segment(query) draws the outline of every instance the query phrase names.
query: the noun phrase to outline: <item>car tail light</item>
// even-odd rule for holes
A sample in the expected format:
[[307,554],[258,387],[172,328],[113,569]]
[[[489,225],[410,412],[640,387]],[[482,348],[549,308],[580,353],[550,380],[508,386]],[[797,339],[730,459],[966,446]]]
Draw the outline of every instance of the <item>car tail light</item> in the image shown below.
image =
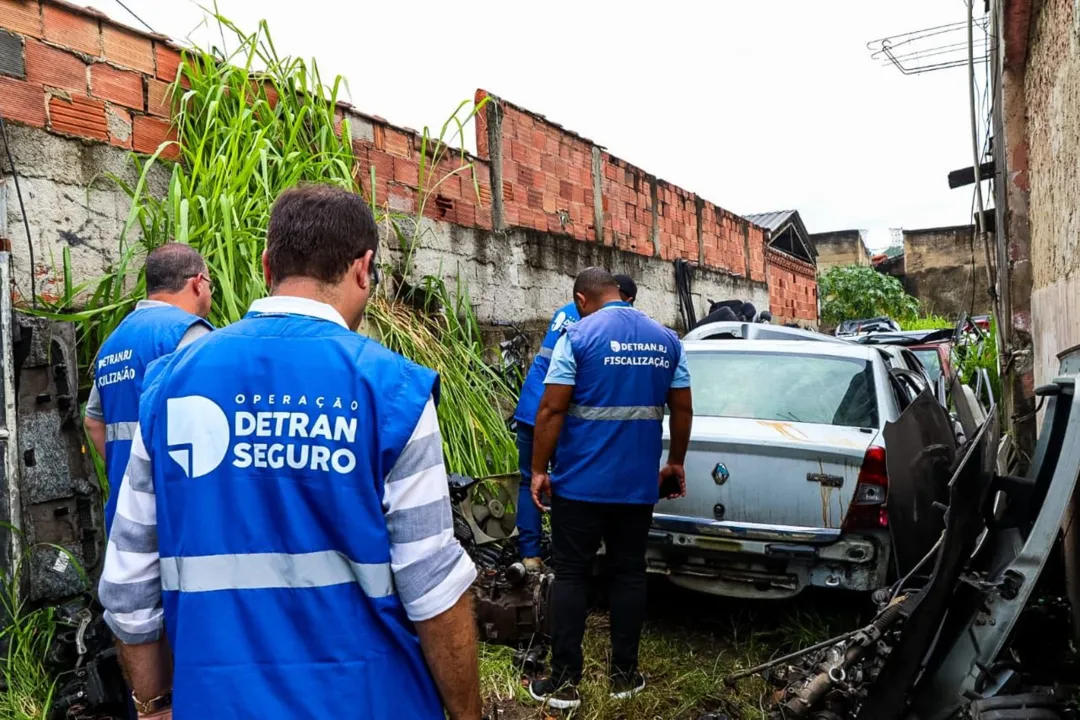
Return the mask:
[[866,451],[851,504],[843,524],[844,530],[863,530],[883,528],[888,526],[886,503],[888,492],[888,481],[885,449],[878,446],[872,446]]

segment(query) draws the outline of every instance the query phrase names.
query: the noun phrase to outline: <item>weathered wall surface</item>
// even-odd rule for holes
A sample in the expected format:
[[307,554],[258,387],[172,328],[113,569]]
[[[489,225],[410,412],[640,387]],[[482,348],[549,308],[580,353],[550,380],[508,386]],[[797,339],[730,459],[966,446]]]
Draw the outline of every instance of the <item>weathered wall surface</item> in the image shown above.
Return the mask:
[[[679,326],[677,294],[670,264],[602,244],[579,242],[570,237],[528,229],[514,229],[503,232],[469,228],[442,222],[424,221],[430,231],[421,233],[420,245],[413,259],[415,273],[442,276],[451,286],[459,276],[468,282],[478,321],[484,323],[512,321],[536,333],[545,329],[554,309],[571,300],[574,277],[584,267],[599,266],[634,276],[639,287],[637,306],[656,320],[672,327]],[[769,294],[764,284],[724,272],[700,268],[695,271],[692,288],[698,317],[702,316],[709,299],[742,298],[761,308],[768,307]]]
[[[472,158],[476,177],[446,176],[457,164],[456,157],[429,171],[422,189],[419,168],[423,145],[418,134],[341,103],[338,119],[348,122],[362,185],[379,205],[406,213],[415,213],[419,190],[432,190],[422,214],[441,228],[455,227],[460,242],[422,249],[429,268],[462,266],[481,308],[489,297],[491,310],[479,313],[483,319],[498,319],[504,298],[523,296],[549,282],[556,286],[549,301],[514,301],[520,322],[542,322],[569,296],[565,281],[591,262],[632,272],[642,290],[642,306],[675,325],[673,259],[682,258],[697,264],[698,315],[706,312],[705,299],[747,298],[764,310],[771,302],[787,302],[792,319],[813,322],[803,277],[799,299],[769,296],[764,231],[750,222],[614,156],[596,144],[536,114],[493,97],[476,122],[479,157]],[[112,172],[133,181],[128,152],[151,153],[170,137],[166,88],[175,78],[182,53],[166,39],[129,29],[100,14],[53,0],[0,0],[0,111],[8,121],[37,258],[33,270],[41,290],[56,294],[63,249],[71,248],[75,282],[96,277],[115,259],[118,238],[129,208],[127,199],[105,175]],[[16,275],[23,293],[28,293],[29,265],[18,206],[9,190],[3,233],[16,254]],[[151,190],[163,194],[165,167]]]
[[[8,131],[35,253],[35,279],[38,294],[47,299],[61,296],[63,292],[63,253],[69,250],[75,282],[100,277],[119,257],[120,238],[130,210],[129,196],[107,175],[116,175],[133,187],[139,178],[126,152],[103,143],[87,143],[30,127],[10,125]],[[10,239],[18,296],[28,300],[30,296],[30,256],[23,219],[6,153],[0,154],[0,216],[0,238]],[[151,176],[150,191],[160,196],[167,192],[168,170],[162,166]],[[140,236],[136,225],[131,236],[133,242]]]
[[988,293],[985,252],[982,247],[973,247],[973,228],[969,225],[903,231],[904,251],[904,274],[902,281],[908,293],[921,301],[923,311],[955,319],[962,311],[978,315],[991,313],[992,309]]
[[817,262],[818,273],[823,273],[835,266],[855,265],[870,266],[870,255],[859,230],[842,230],[831,232],[811,234],[810,238],[818,253]]
[[1034,19],[1024,81],[1026,93],[1030,191],[1028,213],[1032,278],[1031,319],[1034,350],[1034,385],[1038,386],[1051,380],[1058,370],[1057,353],[1080,343],[1080,238],[1080,135],[1075,131],[1080,124],[1080,50],[1077,38],[1078,11],[1074,3],[1067,0],[1045,0]]

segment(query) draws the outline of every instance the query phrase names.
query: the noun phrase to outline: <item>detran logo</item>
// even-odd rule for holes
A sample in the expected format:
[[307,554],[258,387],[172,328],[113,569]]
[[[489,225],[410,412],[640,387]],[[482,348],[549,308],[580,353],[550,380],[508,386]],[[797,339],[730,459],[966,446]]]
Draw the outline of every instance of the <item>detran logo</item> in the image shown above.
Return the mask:
[[621,346],[619,342],[615,340],[610,340],[610,347],[612,351],[617,353],[620,352]]
[[189,478],[201,477],[214,471],[224,460],[230,444],[230,429],[228,420],[222,409],[210,399],[200,396],[187,396],[167,399],[167,436],[168,454],[184,471]]

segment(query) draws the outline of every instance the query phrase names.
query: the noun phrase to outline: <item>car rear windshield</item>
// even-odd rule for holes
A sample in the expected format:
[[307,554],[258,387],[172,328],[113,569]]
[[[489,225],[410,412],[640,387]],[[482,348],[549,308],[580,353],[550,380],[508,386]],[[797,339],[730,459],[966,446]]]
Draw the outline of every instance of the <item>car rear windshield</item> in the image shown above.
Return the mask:
[[937,349],[918,349],[913,351],[916,356],[921,362],[926,370],[932,382],[936,383],[942,372],[942,368],[940,356]]
[[876,428],[879,424],[872,364],[865,360],[804,354],[693,351],[687,353],[695,415],[811,423],[839,426]]

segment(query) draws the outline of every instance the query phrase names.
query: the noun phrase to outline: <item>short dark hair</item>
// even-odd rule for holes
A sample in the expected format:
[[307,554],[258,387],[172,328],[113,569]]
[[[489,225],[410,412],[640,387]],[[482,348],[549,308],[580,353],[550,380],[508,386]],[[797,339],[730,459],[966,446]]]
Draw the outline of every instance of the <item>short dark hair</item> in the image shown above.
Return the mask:
[[147,256],[145,264],[146,291],[148,295],[163,293],[175,293],[182,290],[187,280],[207,270],[203,257],[192,247],[183,243],[171,242],[153,249]]
[[581,294],[588,298],[594,298],[607,291],[620,289],[618,283],[608,271],[597,267],[589,267],[579,273],[575,281],[573,291],[574,295]]
[[741,311],[744,318],[748,321],[753,321],[754,317],[757,315],[757,311],[754,305],[748,302],[743,304]]
[[637,286],[634,280],[629,275],[623,274],[617,274],[613,276],[619,286],[620,293],[632,299],[635,299],[637,294]]
[[293,277],[307,277],[329,284],[338,282],[354,261],[377,249],[378,233],[374,218],[366,203],[359,195],[336,186],[321,184],[307,184],[288,189],[281,193],[272,207],[267,235],[266,251],[271,278],[274,283]]

